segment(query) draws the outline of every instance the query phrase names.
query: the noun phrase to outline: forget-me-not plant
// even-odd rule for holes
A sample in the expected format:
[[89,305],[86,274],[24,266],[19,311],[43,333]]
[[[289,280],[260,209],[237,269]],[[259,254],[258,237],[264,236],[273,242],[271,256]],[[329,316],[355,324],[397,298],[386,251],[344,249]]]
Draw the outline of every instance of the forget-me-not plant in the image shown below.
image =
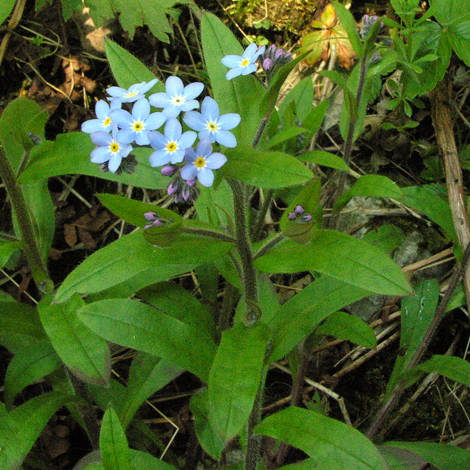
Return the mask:
[[201,113],[195,111],[191,111],[186,114],[183,120],[189,127],[199,132],[198,136],[201,141],[206,140],[212,143],[216,142],[227,147],[232,148],[236,147],[237,141],[235,136],[229,131],[239,125],[241,119],[239,114],[232,113],[219,116],[219,107],[216,101],[210,97],[206,97],[203,101],[201,107]]
[[107,89],[107,93],[112,97],[116,97],[120,99],[122,103],[134,102],[140,99],[145,97],[145,93],[151,89],[158,81],[158,79],[154,79],[149,82],[142,82],[138,84],[133,85],[127,90],[123,88],[114,86]]
[[177,77],[173,76],[167,79],[165,84],[167,92],[154,94],[149,97],[149,101],[152,106],[163,108],[163,113],[169,118],[175,118],[182,112],[190,111],[199,107],[199,103],[195,99],[202,93],[204,86],[203,84],[198,82],[189,84],[185,87],[181,79]]
[[82,132],[88,133],[99,132],[97,131],[111,132],[112,128],[113,120],[110,116],[110,114],[113,110],[117,110],[121,108],[122,104],[120,98],[113,98],[110,104],[103,100],[98,101],[95,106],[95,113],[98,119],[92,119],[84,122],[81,127]]
[[226,163],[227,159],[225,156],[220,153],[212,153],[212,146],[208,141],[202,140],[197,145],[195,152],[193,148],[189,148],[186,152],[185,157],[186,165],[182,168],[181,173],[182,178],[187,181],[190,181],[196,178],[204,186],[208,187],[212,186],[214,179],[214,175],[212,170],[218,169]]
[[120,133],[121,141],[125,143],[131,143],[135,141],[138,145],[149,145],[150,143],[148,136],[148,132],[160,128],[166,120],[166,116],[162,112],[157,112],[150,114],[150,104],[146,98],[141,98],[133,104],[132,114],[125,110],[121,109],[114,110],[110,116],[118,125],[121,129]]
[[165,126],[164,135],[157,131],[153,131],[149,132],[150,145],[156,150],[149,156],[151,167],[163,166],[169,163],[175,164],[182,162],[185,154],[185,150],[193,145],[198,135],[192,131],[188,131],[182,134],[182,127],[180,123],[177,119],[169,119]]
[[226,79],[229,80],[241,75],[247,75],[256,72],[257,68],[256,62],[259,56],[265,52],[265,46],[258,47],[255,43],[251,43],[241,56],[233,55],[228,55],[222,58],[222,63],[231,69],[226,73]]
[[122,159],[128,156],[132,150],[132,146],[126,143],[122,142],[120,133],[116,127],[114,127],[111,134],[107,132],[101,131],[95,132],[90,135],[91,139],[95,145],[99,146],[92,151],[90,157],[92,162],[100,164],[107,162],[109,171],[116,172],[121,164]]

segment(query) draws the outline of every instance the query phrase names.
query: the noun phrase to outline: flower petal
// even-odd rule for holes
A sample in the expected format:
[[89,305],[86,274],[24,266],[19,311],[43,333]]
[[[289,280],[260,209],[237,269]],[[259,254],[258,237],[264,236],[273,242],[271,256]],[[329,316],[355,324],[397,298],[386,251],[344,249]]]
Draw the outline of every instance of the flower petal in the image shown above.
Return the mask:
[[165,127],[164,134],[167,139],[173,140],[177,140],[181,137],[182,133],[182,127],[179,121],[175,119],[169,119],[166,124]]
[[233,55],[227,55],[221,59],[222,64],[226,66],[231,68],[238,67],[240,66],[243,59],[241,56]]
[[147,99],[146,98],[142,98],[135,102],[135,103],[132,110],[132,116],[137,120],[144,120],[149,116],[150,112],[150,105]]
[[242,74],[242,68],[234,68],[227,72],[226,77],[227,80],[230,80]]
[[219,116],[219,107],[217,103],[214,99],[210,97],[206,97],[203,101],[201,107],[201,111],[204,116],[209,120],[213,120],[216,121]]
[[181,176],[184,180],[188,181],[193,180],[196,176],[197,171],[196,167],[192,163],[188,163],[182,168],[181,172]]
[[222,130],[215,135],[215,140],[220,144],[226,147],[231,148],[235,148],[237,145],[237,141],[235,137],[231,132]]
[[157,150],[151,154],[149,158],[150,164],[152,167],[156,167],[165,165],[170,162],[171,157],[169,153],[164,150]]
[[132,116],[129,112],[122,109],[115,109],[117,110],[113,110],[110,114],[110,118],[115,122],[121,127],[128,127],[132,126],[133,120]]
[[119,143],[124,144],[130,144],[131,142],[135,141],[136,137],[136,133],[131,129],[124,129],[119,132]]
[[87,133],[94,133],[99,131],[103,131],[103,124],[102,126],[103,121],[99,119],[94,119],[83,122],[81,126],[81,131]]
[[100,164],[105,162],[109,160],[111,156],[110,153],[109,149],[106,147],[100,147],[96,148],[91,152],[90,157],[91,162]]
[[195,82],[188,85],[184,88],[184,91],[183,96],[188,100],[192,100],[199,96],[202,92],[204,88],[204,84],[199,82]]
[[234,113],[231,113],[220,116],[217,122],[218,126],[223,130],[229,130],[234,128],[240,124],[241,118],[239,114]]
[[201,131],[205,129],[206,120],[202,114],[196,111],[190,111],[185,114],[183,120],[188,127],[197,131]]
[[220,168],[226,163],[227,159],[223,154],[219,153],[213,153],[213,154],[209,156],[206,160],[206,164],[207,168],[212,169],[218,169]]
[[110,134],[106,132],[102,131],[97,131],[99,132],[93,132],[90,136],[90,137],[92,141],[95,145],[102,146],[109,145],[112,141],[113,140]]
[[206,140],[201,140],[197,145],[196,149],[196,153],[198,156],[202,156],[207,157],[212,154],[212,145]]
[[110,109],[110,107],[108,103],[103,100],[100,100],[96,103],[95,108],[95,113],[98,119],[102,120],[106,119],[109,113]]
[[258,47],[256,43],[251,43],[245,50],[242,55],[243,59],[251,58],[256,52]]
[[179,77],[174,76],[170,76],[166,81],[165,85],[167,94],[171,96],[179,95],[183,94],[184,89],[184,85],[182,81]]
[[149,97],[149,101],[152,106],[155,107],[160,108],[164,108],[168,105],[170,101],[170,96],[166,93],[160,92],[154,94]]
[[199,170],[196,175],[198,180],[203,186],[208,187],[212,186],[214,179],[214,174],[212,170],[208,168],[204,168],[200,170]]
[[180,148],[185,149],[192,146],[196,140],[197,136],[196,132],[190,131],[188,131],[183,134],[179,140],[179,144]]
[[116,172],[120,165],[122,160],[122,156],[118,153],[116,153],[109,161],[108,163],[108,167],[109,171],[114,172],[112,173]]
[[162,113],[160,112],[156,112],[151,114],[150,115],[146,120],[145,122],[147,131],[148,130],[154,130],[159,128],[164,124],[166,120],[166,116]]
[[154,131],[152,131],[148,133],[148,137],[150,141],[150,145],[156,150],[159,150],[165,148],[167,140],[160,132]]

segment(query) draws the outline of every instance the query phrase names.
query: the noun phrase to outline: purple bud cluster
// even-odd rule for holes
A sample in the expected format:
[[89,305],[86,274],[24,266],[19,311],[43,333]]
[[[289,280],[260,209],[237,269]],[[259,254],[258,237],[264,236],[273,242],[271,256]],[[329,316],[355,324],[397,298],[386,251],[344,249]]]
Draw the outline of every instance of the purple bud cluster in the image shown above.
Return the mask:
[[289,213],[287,217],[290,221],[297,223],[302,224],[310,222],[313,218],[311,214],[305,212],[304,208],[300,205],[297,205],[294,210],[294,211]]
[[292,54],[272,44],[260,57],[259,59],[262,65],[263,70],[268,74],[272,74],[276,66],[280,65],[284,65],[292,60]]
[[164,226],[170,224],[174,222],[174,220],[170,218],[168,220],[163,218],[154,212],[152,211],[144,214],[145,219],[150,222],[144,227],[145,230],[150,228],[153,227],[157,227]]

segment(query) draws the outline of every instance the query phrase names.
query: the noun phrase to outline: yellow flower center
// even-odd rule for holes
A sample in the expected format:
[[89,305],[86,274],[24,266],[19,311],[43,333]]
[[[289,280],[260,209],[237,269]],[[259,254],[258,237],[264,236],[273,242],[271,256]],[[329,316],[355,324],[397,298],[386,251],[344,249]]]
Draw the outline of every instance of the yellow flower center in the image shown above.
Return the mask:
[[218,131],[218,127],[216,123],[212,121],[207,123],[206,127],[208,131],[214,133]]
[[103,126],[106,127],[110,125],[112,120],[110,119],[112,118],[108,117],[103,121]]
[[178,146],[176,142],[169,142],[167,145],[167,151],[171,153],[172,153],[177,150]]
[[116,142],[112,142],[110,146],[110,151],[114,153],[116,153],[118,152],[120,147],[118,143]]
[[250,63],[249,59],[245,59],[241,62],[241,66],[243,67],[246,67]]
[[195,161],[194,163],[195,165],[198,169],[206,167],[205,166],[205,158],[203,157],[198,157]]
[[137,92],[134,91],[134,92],[127,93],[125,96],[125,98],[130,98],[138,94],[137,93]]
[[133,126],[132,126],[134,131],[137,132],[141,132],[144,128],[142,122],[134,122]]

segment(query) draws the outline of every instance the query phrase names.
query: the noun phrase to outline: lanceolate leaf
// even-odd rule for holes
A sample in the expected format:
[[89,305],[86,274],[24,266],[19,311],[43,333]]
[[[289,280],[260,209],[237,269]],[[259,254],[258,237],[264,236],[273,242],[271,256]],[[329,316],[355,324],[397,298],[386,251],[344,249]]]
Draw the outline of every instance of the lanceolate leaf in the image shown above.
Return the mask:
[[344,312],[336,312],[328,317],[325,321],[316,331],[316,333],[334,336],[341,339],[348,340],[371,349],[376,347],[376,338],[373,330],[369,325],[359,318]]
[[348,171],[349,169],[348,165],[338,156],[325,151],[311,151],[300,155],[299,159],[305,162],[309,162],[314,163],[318,165],[325,166],[332,168]]
[[155,248],[144,240],[141,231],[135,233],[125,236],[97,252],[88,258],[69,275],[58,290],[55,298],[56,302],[62,302],[69,298],[74,292],[87,293],[99,292],[131,279],[143,272],[152,269],[156,272],[160,272],[160,279],[156,274],[152,281],[165,280],[179,273],[188,272],[199,264],[215,260],[221,257],[231,249],[231,243],[211,241],[182,234],[170,248]]
[[259,104],[265,92],[261,84],[252,75],[240,76],[228,81],[225,76],[229,69],[220,62],[225,55],[242,55],[243,49],[231,31],[215,15],[205,12],[201,21],[201,37],[205,63],[212,87],[215,99],[219,105],[221,114],[230,113],[239,113],[242,119],[239,126],[232,131],[237,138],[239,143],[250,144],[254,137],[262,116],[259,111]]
[[380,197],[395,198],[402,198],[403,194],[397,184],[385,176],[377,175],[365,175],[360,177],[352,187],[344,194],[339,198],[334,207],[334,211],[339,211],[346,206],[353,196],[358,196]]
[[343,233],[327,230],[318,230],[318,234],[310,243],[301,246],[289,241],[275,248],[255,261],[255,266],[263,272],[273,272],[292,273],[311,270],[317,271],[345,282],[370,291],[387,295],[404,295],[411,292],[408,281],[398,266],[381,250]]
[[110,405],[106,411],[102,422],[100,434],[100,443],[101,459],[105,470],[132,470],[128,443],[123,429],[120,423],[116,413]]
[[80,319],[91,329],[106,339],[115,343],[167,359],[192,372],[203,380],[207,381],[216,347],[211,337],[202,329],[198,329],[159,310],[148,305],[128,299],[106,300],[89,304],[81,308],[79,312]]
[[243,324],[238,324],[232,328],[224,332],[209,375],[209,419],[213,428],[216,429],[222,441],[226,443],[238,434],[250,415],[257,392],[261,381],[266,347],[269,339],[270,331],[263,323],[251,328],[246,328]]
[[0,241],[0,267],[3,268],[8,261],[12,254],[19,250],[24,246],[24,242],[18,241],[8,242]]
[[290,407],[276,414],[270,416],[254,429],[256,434],[263,434],[281,440],[306,452],[315,462],[319,468],[366,470],[387,470],[388,466],[374,444],[357,430],[339,421],[311,411],[295,407]]
[[371,294],[367,291],[326,276],[320,278],[312,283],[291,299],[282,305],[279,310],[268,324],[273,333],[271,343],[273,348],[267,362],[272,362],[280,359],[290,352],[298,343],[306,338],[316,327],[320,322],[336,311]]
[[48,341],[34,341],[31,337],[29,347],[25,347],[23,350],[16,354],[9,364],[5,378],[5,405],[10,409],[16,395],[27,386],[42,378],[61,366],[62,362]]
[[259,151],[250,147],[238,145],[236,149],[227,149],[226,154],[228,161],[220,171],[224,176],[228,176],[254,186],[259,186],[265,188],[277,189],[306,183],[313,178],[313,173],[294,157],[280,152],[265,152]]
[[74,398],[53,392],[41,395],[28,401],[7,414],[2,416],[0,420],[0,468],[7,470],[17,470],[21,465],[24,459],[48,422],[57,409]]
[[63,304],[52,304],[52,296],[43,298],[38,307],[42,323],[55,350],[70,370],[84,381],[98,385],[107,385],[111,374],[111,359],[108,345],[99,335],[94,333],[78,320],[77,311],[86,304],[77,293],[69,301]]
[[464,359],[452,356],[435,355],[429,360],[415,368],[419,370],[430,373],[437,372],[447,378],[461,383],[468,386],[470,385],[470,364]]
[[452,470],[470,468],[470,453],[465,449],[460,448],[456,446],[425,442],[404,442],[392,441],[386,443],[385,446],[390,447],[408,450],[418,455],[433,465],[439,470]]
[[141,404],[151,395],[166,385],[182,373],[184,369],[168,361],[146,353],[140,353],[135,356],[129,372],[129,377],[122,406],[121,405],[122,414],[120,418],[123,428],[125,429]]
[[353,16],[347,8],[342,4],[334,0],[333,4],[337,15],[342,25],[346,31],[349,39],[354,50],[358,57],[361,58],[363,54],[363,50],[359,36],[355,20]]
[[[108,60],[114,77],[120,87],[127,89],[131,86],[143,82],[149,82],[157,77],[141,62],[126,50],[111,40],[107,40],[105,43],[105,48],[106,56]],[[161,82],[157,82],[157,83],[148,93],[148,94],[165,91],[165,88]]]
[[60,134],[54,142],[46,141],[40,146],[33,148],[28,166],[18,179],[20,183],[29,184],[49,177],[67,174],[83,174],[134,186],[152,189],[164,189],[169,181],[158,171],[150,166],[149,159],[152,149],[143,147],[135,148],[132,152],[138,162],[134,173],[130,174],[124,172],[120,175],[110,172],[103,173],[98,164],[90,162],[90,154],[95,147],[91,140],[89,135],[81,132],[75,132],[64,134]]

